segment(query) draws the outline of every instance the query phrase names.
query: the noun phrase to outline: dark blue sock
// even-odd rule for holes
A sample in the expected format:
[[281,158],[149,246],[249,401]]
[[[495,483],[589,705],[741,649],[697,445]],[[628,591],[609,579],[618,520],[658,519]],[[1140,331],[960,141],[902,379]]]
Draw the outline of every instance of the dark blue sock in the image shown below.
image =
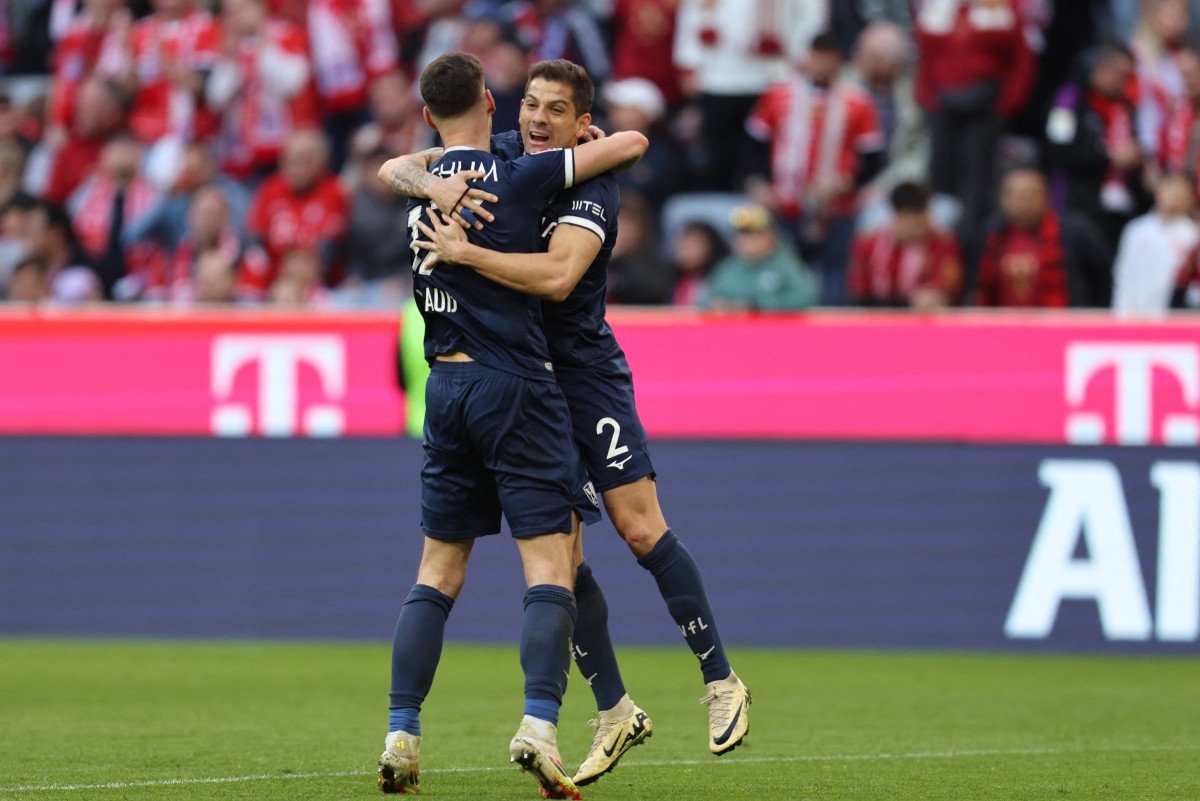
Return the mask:
[[415,584],[405,602],[396,625],[393,644],[389,724],[389,731],[403,730],[413,735],[420,735],[419,711],[432,685],[442,649],[446,621],[454,603],[453,599],[434,588],[426,585]]
[[555,585],[543,584],[530,587],[524,596],[524,613],[520,647],[520,662],[525,675],[525,700],[524,714],[539,718],[557,725],[558,712],[566,686],[571,660],[571,639],[576,617],[575,598],[569,590]]
[[595,579],[589,565],[585,562],[578,566],[574,593],[577,609],[577,619],[574,632],[574,657],[576,665],[591,688],[599,710],[610,710],[626,693],[608,628],[608,607],[603,591]]
[[727,678],[731,670],[718,634],[717,628],[699,570],[692,556],[672,531],[668,530],[649,553],[638,559],[638,563],[653,575],[671,616],[682,632],[689,646],[700,661],[705,683]]

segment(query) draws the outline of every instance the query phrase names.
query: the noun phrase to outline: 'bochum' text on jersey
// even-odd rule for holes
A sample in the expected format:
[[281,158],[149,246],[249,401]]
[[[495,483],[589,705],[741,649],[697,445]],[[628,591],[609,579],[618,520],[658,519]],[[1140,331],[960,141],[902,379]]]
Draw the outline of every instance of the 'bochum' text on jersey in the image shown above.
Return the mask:
[[[462,266],[441,264],[426,268],[427,252],[413,247],[414,295],[426,324],[425,355],[431,363],[438,354],[459,350],[486,366],[535,379],[553,380],[551,358],[542,324],[541,303],[531,296],[501,286]],[[478,170],[486,175],[472,184],[495,194],[500,200],[490,207],[496,219],[482,231],[470,230],[467,237],[475,245],[503,252],[524,253],[539,251],[539,225],[546,202],[556,193],[574,185],[574,159],[572,150],[556,150],[505,161],[485,151],[451,146],[429,170],[445,177],[463,170]],[[413,239],[423,236],[413,223],[424,218],[430,201],[409,201],[408,219]]]

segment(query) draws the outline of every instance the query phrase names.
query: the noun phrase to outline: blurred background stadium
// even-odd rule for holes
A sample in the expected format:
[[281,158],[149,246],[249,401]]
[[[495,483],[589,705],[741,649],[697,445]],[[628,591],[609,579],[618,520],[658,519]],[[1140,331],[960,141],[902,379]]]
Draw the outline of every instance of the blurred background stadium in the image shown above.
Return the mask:
[[[402,204],[374,176],[384,159],[437,144],[422,122],[414,79],[432,58],[460,48],[480,56],[497,103],[496,131],[514,128],[527,67],[560,56],[582,62],[597,81],[596,122],[607,130],[639,128],[652,140],[646,159],[622,178],[620,233],[610,271],[610,319],[632,365],[668,520],[695,552],[731,648],[874,648],[1195,656],[1200,646],[1200,237],[1195,217],[1200,3],[1193,0],[513,0],[134,0],[7,0],[0,22],[0,374],[0,637],[387,641],[420,555],[417,414],[407,401],[415,361],[399,356],[402,309],[411,289]],[[605,520],[587,533],[588,558],[607,589],[617,645],[679,646],[654,590]],[[481,543],[447,635],[464,642],[515,643],[520,618],[518,557],[505,537]]]

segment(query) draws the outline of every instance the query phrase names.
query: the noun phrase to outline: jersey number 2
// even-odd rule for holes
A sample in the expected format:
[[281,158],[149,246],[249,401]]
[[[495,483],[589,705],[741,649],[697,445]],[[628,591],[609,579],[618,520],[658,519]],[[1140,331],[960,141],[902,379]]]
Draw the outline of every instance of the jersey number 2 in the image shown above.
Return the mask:
[[613,430],[608,453],[606,459],[612,459],[629,451],[628,446],[619,446],[618,441],[621,431],[620,424],[614,419],[610,417],[605,417],[598,421],[596,429],[597,435],[602,435],[606,426],[611,426]]

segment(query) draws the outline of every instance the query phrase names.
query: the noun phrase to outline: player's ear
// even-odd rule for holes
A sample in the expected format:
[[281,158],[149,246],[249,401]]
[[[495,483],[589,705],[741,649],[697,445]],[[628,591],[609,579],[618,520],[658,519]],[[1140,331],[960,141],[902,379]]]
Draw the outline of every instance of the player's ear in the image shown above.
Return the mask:
[[493,115],[496,110],[496,104],[493,96],[490,90],[485,90],[485,98],[487,106],[487,112],[489,116]]
[[422,113],[423,118],[428,127],[436,131],[437,130],[437,126],[430,113],[427,106],[423,106]]
[[581,115],[577,119],[577,126],[576,139],[582,138],[584,136],[591,124],[592,116],[589,112]]

